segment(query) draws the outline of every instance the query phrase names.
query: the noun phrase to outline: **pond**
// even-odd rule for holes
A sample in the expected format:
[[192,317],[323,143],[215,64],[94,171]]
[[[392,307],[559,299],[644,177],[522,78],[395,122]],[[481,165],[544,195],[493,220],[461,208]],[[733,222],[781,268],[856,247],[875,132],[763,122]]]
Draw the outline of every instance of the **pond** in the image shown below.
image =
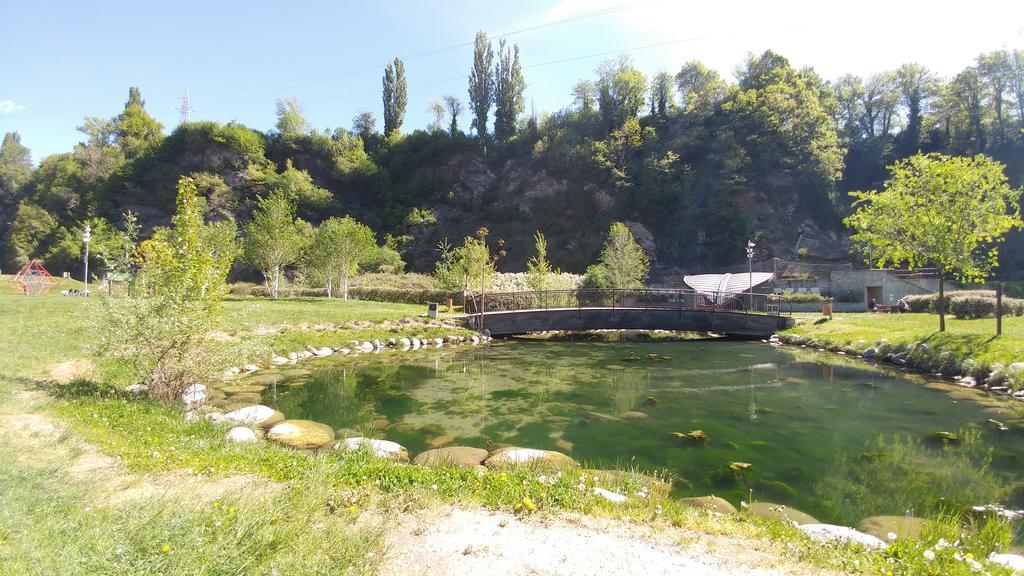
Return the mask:
[[[274,381],[264,398],[290,418],[305,418],[399,442],[413,455],[435,446],[464,445],[488,448],[502,444],[561,451],[592,469],[618,467],[665,473],[675,478],[673,496],[719,495],[736,505],[750,497],[798,508],[826,522],[855,523],[866,515],[927,513],[943,502],[966,505],[996,502],[1020,506],[1024,476],[1024,431],[1019,414],[972,401],[979,392],[907,378],[899,373],[838,356],[749,342],[699,340],[678,342],[620,343],[509,341],[478,347],[322,359],[258,375],[262,382]],[[957,436],[944,441],[931,436],[940,430]],[[735,470],[731,463],[750,463],[746,470]]]

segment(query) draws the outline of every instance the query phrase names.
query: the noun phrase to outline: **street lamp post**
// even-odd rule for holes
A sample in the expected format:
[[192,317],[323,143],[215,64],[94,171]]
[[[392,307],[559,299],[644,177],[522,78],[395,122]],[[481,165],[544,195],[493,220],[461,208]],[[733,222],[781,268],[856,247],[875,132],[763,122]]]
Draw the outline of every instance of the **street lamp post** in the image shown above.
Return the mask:
[[91,237],[91,229],[87,224],[84,229],[83,236],[84,249],[83,268],[84,268],[83,275],[84,290],[86,295],[88,295],[88,267],[89,245]]
[[746,252],[748,260],[748,281],[749,307],[753,309],[752,276],[752,260],[754,253],[754,249],[757,245],[749,239],[746,246]]

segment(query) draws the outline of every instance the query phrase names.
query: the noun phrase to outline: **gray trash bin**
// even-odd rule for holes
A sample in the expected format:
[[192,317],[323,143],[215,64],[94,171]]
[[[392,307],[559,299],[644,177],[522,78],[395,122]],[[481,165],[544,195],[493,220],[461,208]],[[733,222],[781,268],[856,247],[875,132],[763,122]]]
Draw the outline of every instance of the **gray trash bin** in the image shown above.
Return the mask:
[[434,302],[428,302],[428,317],[432,319],[436,319],[438,314],[438,303]]

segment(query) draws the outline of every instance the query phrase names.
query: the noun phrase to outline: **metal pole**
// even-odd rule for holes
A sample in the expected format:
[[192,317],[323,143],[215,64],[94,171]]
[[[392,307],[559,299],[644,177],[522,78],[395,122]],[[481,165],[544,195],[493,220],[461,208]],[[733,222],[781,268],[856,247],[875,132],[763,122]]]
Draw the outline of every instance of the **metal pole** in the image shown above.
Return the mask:
[[482,261],[481,274],[481,283],[480,306],[480,319],[479,326],[481,334],[485,333],[484,332],[484,299],[485,281],[486,259]]
[[89,245],[91,234],[91,230],[88,225],[84,227],[83,240],[85,246],[83,264],[84,269],[83,274],[84,291],[87,296],[88,292],[88,267]]

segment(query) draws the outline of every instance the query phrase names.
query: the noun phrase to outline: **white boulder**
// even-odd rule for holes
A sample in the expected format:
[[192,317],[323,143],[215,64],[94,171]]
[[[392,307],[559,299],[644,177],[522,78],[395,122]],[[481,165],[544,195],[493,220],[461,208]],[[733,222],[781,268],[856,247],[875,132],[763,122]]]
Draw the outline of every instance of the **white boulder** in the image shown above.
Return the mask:
[[259,370],[259,366],[258,366],[254,364],[247,364],[243,366],[242,367],[242,371],[247,372],[254,372]]
[[594,494],[614,504],[621,504],[626,502],[629,499],[624,495],[598,487],[594,487]]
[[415,337],[411,339],[411,346],[413,350],[415,350],[419,349],[421,345],[421,341],[417,338]]
[[988,562],[996,564],[1018,571],[1024,570],[1024,556],[1015,554],[999,553],[991,553],[988,558]]
[[814,541],[825,543],[861,544],[868,549],[882,549],[888,546],[884,541],[876,537],[848,527],[828,524],[802,524],[797,527]]
[[277,355],[271,357],[270,364],[276,366],[280,366],[289,363],[289,358],[282,356],[275,356]]
[[237,424],[267,427],[284,420],[283,413],[264,405],[254,405],[242,408],[223,414],[223,420]]
[[409,338],[403,337],[399,339],[399,343],[402,349],[407,349],[411,347],[411,342]]
[[329,347],[323,347],[319,348],[315,348],[311,351],[314,356],[319,357],[324,357],[329,356],[333,353],[333,349]]
[[391,441],[373,439],[362,437],[352,437],[340,441],[335,445],[336,449],[352,451],[362,449],[367,449],[376,456],[402,462],[408,462],[409,460],[407,449],[399,444]]
[[226,434],[225,438],[228,442],[241,443],[254,443],[258,441],[258,437],[253,429],[246,427],[232,427]]
[[185,388],[181,399],[186,406],[190,406],[203,403],[207,399],[206,386],[198,383],[194,383]]

